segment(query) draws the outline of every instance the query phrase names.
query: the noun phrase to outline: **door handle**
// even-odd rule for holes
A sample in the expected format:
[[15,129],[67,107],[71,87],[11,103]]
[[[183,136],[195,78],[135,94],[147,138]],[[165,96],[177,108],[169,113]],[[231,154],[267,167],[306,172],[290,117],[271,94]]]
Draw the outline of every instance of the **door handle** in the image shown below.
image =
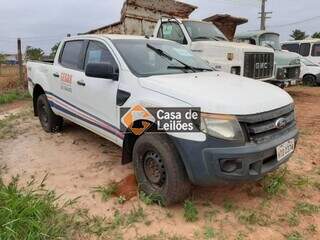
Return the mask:
[[77,80],[77,84],[81,86],[85,86],[86,85],[84,81],[83,80],[79,80],[78,82]]
[[53,76],[57,78],[59,78],[61,76],[57,73],[53,73]]

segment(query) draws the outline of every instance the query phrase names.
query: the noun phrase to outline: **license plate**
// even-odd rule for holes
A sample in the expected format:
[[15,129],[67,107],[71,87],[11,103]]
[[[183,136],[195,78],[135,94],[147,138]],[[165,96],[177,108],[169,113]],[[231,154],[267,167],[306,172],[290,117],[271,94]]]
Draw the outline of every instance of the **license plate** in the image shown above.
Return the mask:
[[294,151],[295,144],[295,140],[293,139],[290,140],[278,146],[276,150],[277,152],[277,160],[280,161],[286,157]]
[[297,83],[297,81],[296,80],[292,80],[291,83],[291,85],[296,85]]

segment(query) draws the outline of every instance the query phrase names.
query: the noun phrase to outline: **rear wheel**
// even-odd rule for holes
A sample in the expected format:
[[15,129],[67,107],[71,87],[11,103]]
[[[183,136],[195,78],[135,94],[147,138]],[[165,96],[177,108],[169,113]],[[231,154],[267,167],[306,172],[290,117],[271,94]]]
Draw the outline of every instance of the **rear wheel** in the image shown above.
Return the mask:
[[133,151],[133,159],[135,172],[138,184],[139,184],[139,189],[149,195],[156,196],[166,206],[182,201],[190,194],[191,186],[183,164],[178,153],[168,136],[161,134],[156,134],[146,133],[140,137],[135,144]]
[[43,129],[47,132],[58,132],[62,130],[63,120],[63,118],[54,114],[49,104],[45,94],[43,94],[38,97],[37,102],[37,109],[39,117],[39,119]]
[[317,86],[316,77],[312,75],[307,75],[303,77],[303,84],[307,86]]

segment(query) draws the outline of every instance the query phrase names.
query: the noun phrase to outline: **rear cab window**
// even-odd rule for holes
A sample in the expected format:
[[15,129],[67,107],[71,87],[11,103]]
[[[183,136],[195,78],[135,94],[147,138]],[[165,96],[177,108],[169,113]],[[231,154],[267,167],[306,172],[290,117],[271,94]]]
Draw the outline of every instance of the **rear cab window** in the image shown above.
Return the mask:
[[59,63],[63,66],[67,68],[70,68],[76,70],[83,70],[83,52],[85,40],[74,40],[72,41],[66,41],[64,44],[62,52],[60,55]]

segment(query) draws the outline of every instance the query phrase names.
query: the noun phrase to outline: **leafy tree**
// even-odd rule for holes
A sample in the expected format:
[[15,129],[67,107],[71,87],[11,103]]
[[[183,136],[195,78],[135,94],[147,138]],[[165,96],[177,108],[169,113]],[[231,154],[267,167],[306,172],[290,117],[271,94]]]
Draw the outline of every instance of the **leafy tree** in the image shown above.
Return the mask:
[[30,46],[27,46],[26,51],[26,60],[40,60],[43,56],[45,54],[43,50],[40,48],[34,48]]
[[315,32],[312,36],[312,38],[320,38],[320,32]]
[[1,74],[2,70],[1,72],[2,69],[1,69],[3,62],[4,64],[6,59],[5,55],[0,53],[0,76],[2,73]]
[[55,58],[56,53],[60,44],[60,42],[59,42],[55,44],[51,49],[50,57],[51,59]]
[[290,36],[291,37],[295,40],[302,40],[307,38],[308,37],[310,36],[305,34],[307,33],[305,32],[304,32],[298,29],[295,29]]

